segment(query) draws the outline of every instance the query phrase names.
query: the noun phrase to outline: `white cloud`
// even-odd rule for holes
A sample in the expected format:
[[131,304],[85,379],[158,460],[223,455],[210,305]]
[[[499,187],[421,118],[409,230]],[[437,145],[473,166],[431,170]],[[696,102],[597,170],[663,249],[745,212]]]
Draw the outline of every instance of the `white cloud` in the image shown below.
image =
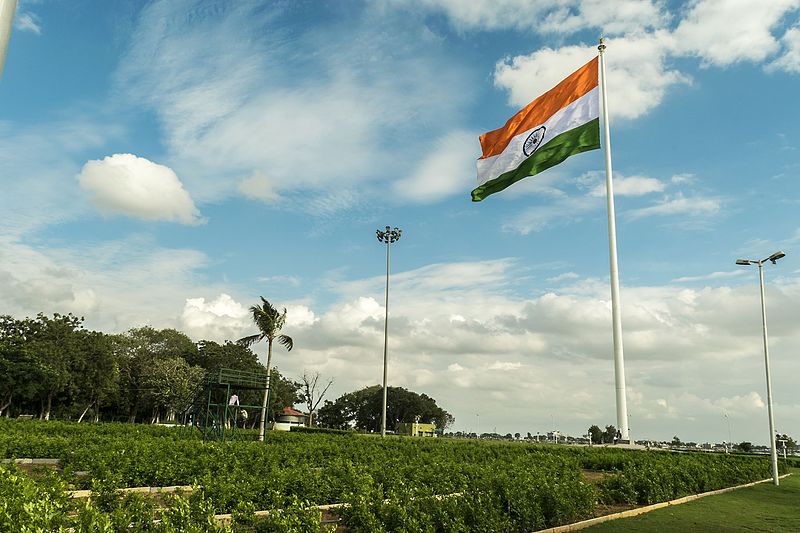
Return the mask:
[[262,172],[257,171],[249,177],[241,181],[238,186],[239,192],[249,198],[266,202],[274,202],[280,199],[280,195],[274,190],[274,186],[271,180]]
[[21,12],[15,17],[14,26],[17,30],[30,32],[41,36],[41,24],[38,17],[34,14],[29,12]]
[[[610,9],[607,2],[595,0],[554,5],[539,3],[532,9],[520,9],[522,16],[503,11],[503,7],[512,7],[504,2],[497,11],[492,9],[496,3],[480,3],[460,12],[448,1],[428,1],[428,7],[444,10],[457,24],[469,28],[492,29],[534,27],[539,30],[567,35],[587,27],[606,27],[613,37],[607,41],[608,98],[610,119],[636,119],[659,105],[672,87],[692,82],[687,75],[668,66],[669,59],[685,56],[699,56],[705,65],[726,66],[741,61],[762,62],[774,54],[781,48],[773,32],[787,14],[800,7],[798,0],[779,0],[753,3],[746,0],[693,0],[677,19],[674,29],[668,28],[669,17],[662,2],[621,2]],[[568,45],[556,49],[544,48],[530,54],[507,58],[497,63],[494,76],[495,85],[509,91],[509,104],[516,108],[522,107],[549,89],[596,54],[596,46]],[[768,70],[800,71],[800,32],[791,27],[782,37],[785,53],[768,65]],[[485,10],[496,12],[494,17],[481,24],[477,16]]]
[[569,197],[549,202],[547,204],[529,208],[519,213],[503,224],[503,230],[518,233],[522,235],[539,232],[549,227],[557,225],[571,223],[579,220],[588,213],[602,207],[602,202],[598,197],[583,196],[581,197]]
[[[512,260],[430,265],[412,271],[398,272],[393,278],[390,320],[389,383],[428,393],[457,417],[456,429],[473,429],[478,418],[504,432],[543,430],[549,425],[552,412],[560,429],[577,435],[592,423],[614,423],[613,375],[608,286],[603,280],[587,280],[533,297],[516,296],[506,288],[524,275],[523,267]],[[624,286],[622,295],[624,335],[634,435],[655,438],[725,438],[715,423],[723,411],[737,412],[733,427],[740,440],[760,441],[763,404],[758,394],[763,376],[758,291],[753,283],[739,287],[698,288]],[[4,238],[0,240],[0,294],[7,313],[26,317],[41,311],[72,312],[87,316],[87,326],[111,332],[145,324],[182,329],[197,339],[233,340],[253,331],[246,305],[228,288],[208,285],[198,275],[209,259],[195,251],[159,249],[152,242],[133,239],[62,250],[41,250]],[[383,344],[383,277],[339,282],[329,304],[286,302],[288,317],[284,331],[296,341],[290,358],[279,352],[275,361],[286,376],[297,377],[305,370],[317,370],[337,381],[330,397],[381,381]],[[798,301],[800,282],[794,277],[768,287],[776,410],[784,432],[798,433],[800,422],[791,403],[792,379],[800,370],[792,349],[800,340]],[[255,347],[263,356],[264,345]]]
[[221,342],[227,340],[235,340],[244,336],[249,324],[248,310],[244,306],[237,302],[228,294],[222,293],[215,299],[208,302],[202,297],[186,299],[181,318],[182,331],[194,338],[200,338]]
[[661,26],[668,18],[660,1],[642,0],[617,0],[611,9],[604,0],[541,0],[533,3],[527,0],[473,0],[466,2],[455,0],[387,0],[390,5],[427,9],[444,13],[456,28],[463,30],[472,29],[493,30],[511,28],[526,30],[532,29],[544,33],[571,33],[590,28],[601,28],[608,34],[615,34],[627,31]]
[[577,279],[581,276],[574,272],[567,272],[554,277],[552,277],[547,279],[548,282],[555,283],[568,280],[572,280]]
[[286,326],[292,328],[303,328],[311,326],[317,322],[318,320],[315,314],[311,309],[304,305],[289,305],[287,308],[287,315]]
[[699,196],[687,198],[680,194],[672,196],[667,196],[658,203],[654,205],[642,208],[634,209],[625,212],[625,216],[632,220],[653,216],[672,216],[705,217],[715,215],[720,212],[722,205],[721,199],[715,198],[708,198]]
[[[279,190],[283,204],[295,204],[306,211],[323,215],[361,205],[359,197],[386,187],[386,168],[396,175],[414,175],[413,166],[438,136],[449,150],[457,141],[449,137],[446,128],[458,127],[462,110],[471,95],[468,89],[453,92],[451,87],[471,87],[462,68],[444,57],[427,29],[400,21],[388,28],[371,19],[381,15],[367,8],[357,19],[347,21],[348,40],[338,39],[341,23],[309,25],[306,31],[286,36],[280,8],[264,10],[247,3],[229,3],[211,15],[185,1],[152,2],[143,12],[116,82],[133,101],[153,109],[163,125],[172,168],[177,170],[200,202],[226,195],[234,189],[252,198],[271,201]],[[314,76],[299,76],[287,65],[300,65]],[[455,189],[456,173],[451,170],[447,190]],[[386,141],[403,137],[403,144]],[[199,10],[201,16],[186,15]],[[252,176],[242,183],[241,176]]]
[[781,39],[784,49],[784,53],[778,58],[769,64],[767,68],[768,71],[775,71],[780,70],[791,73],[800,73],[800,27],[796,26],[787,30]]
[[260,282],[269,285],[282,286],[289,285],[287,286],[297,287],[301,285],[301,280],[299,277],[290,275],[280,275],[276,276],[271,276],[259,277],[258,280]]
[[[657,179],[644,176],[630,176],[616,175],[613,180],[614,196],[641,196],[655,192],[662,192],[665,188],[665,184]],[[597,185],[591,190],[590,195],[597,197],[606,197],[606,187],[604,182]]]
[[93,194],[92,201],[102,212],[110,214],[123,214],[149,220],[177,221],[186,224],[197,224],[202,222],[199,212],[178,177],[170,168],[130,154],[114,154],[103,159],[88,161],[83,167],[77,178],[82,188]]
[[397,195],[419,202],[434,202],[455,194],[467,195],[473,183],[468,177],[475,174],[475,156],[480,150],[477,133],[459,130],[448,133],[434,143],[426,154],[421,154],[421,162],[410,176],[395,182],[393,189]]
[[715,272],[706,275],[696,276],[688,276],[677,278],[672,280],[673,283],[680,283],[702,281],[707,281],[711,280],[729,278],[742,276],[744,272],[743,270],[734,270],[736,271]]
[[207,265],[206,256],[196,250],[160,248],[148,239],[139,236],[116,241],[84,243],[75,242],[67,249],[35,246],[6,238],[0,240],[0,298],[5,304],[5,312],[17,316],[34,316],[39,312],[70,312],[86,317],[87,327],[100,329],[107,332],[118,332],[132,327],[151,324],[163,327],[180,327],[180,317],[188,294],[216,290],[212,283],[198,289],[197,273]]
[[489,370],[513,371],[522,367],[522,363],[518,362],[496,361],[489,366]]
[[[671,86],[689,81],[687,77],[675,70],[671,70],[664,64],[672,38],[667,32],[659,31],[651,34],[636,34],[608,40],[606,57],[607,63],[609,112],[612,122],[616,118],[633,119],[645,114],[660,103]],[[522,107],[554,86],[571,72],[590,60],[596,53],[596,46],[581,46],[573,45],[555,49],[545,48],[528,55],[522,55],[501,61],[496,65],[494,77],[495,85],[509,91],[509,103],[516,108]]]
[[[549,412],[559,413],[559,428],[571,432],[585,431],[585,421],[614,423],[611,317],[607,283],[597,280],[526,299],[503,293],[502,287],[520,274],[513,261],[498,271],[483,263],[461,263],[457,268],[473,283],[451,283],[452,265],[435,265],[399,274],[393,290],[389,328],[390,383],[430,394],[457,416],[457,428],[473,430],[478,418],[506,431],[535,431],[550,424]],[[724,440],[714,425],[724,410],[739,409],[738,436],[759,442],[761,434],[749,430],[763,415],[756,392],[763,374],[763,359],[758,358],[761,334],[758,318],[758,292],[751,286],[690,289],[679,287],[624,287],[623,292],[623,318],[631,412],[636,435],[670,439],[676,432],[684,438]],[[382,370],[383,327],[382,278],[340,283],[340,297],[310,325],[287,332],[296,340],[293,360],[284,367],[295,373],[307,366],[336,377],[340,392],[379,382]],[[799,427],[800,420],[790,412],[791,378],[785,373],[800,366],[790,357],[792,344],[800,338],[800,318],[792,302],[800,287],[795,279],[788,286],[772,287],[769,296],[775,319],[773,337],[774,364],[781,366],[780,400],[785,428]],[[346,384],[339,381],[342,371],[349,377]]]
[[694,0],[685,16],[674,32],[675,53],[700,56],[708,65],[727,66],[738,61],[762,61],[777,51],[779,47],[778,41],[771,32],[786,13],[800,6],[797,0],[773,0],[762,2],[753,2],[746,0]]
[[695,178],[694,174],[688,173],[681,173],[683,174],[678,174],[671,176],[670,180],[672,184],[683,184],[695,182]]
[[63,178],[76,175],[81,168],[75,164],[86,151],[97,151],[106,141],[117,141],[122,130],[113,124],[96,123],[68,113],[65,119],[30,125],[23,125],[0,122],[0,153],[4,154],[2,160],[3,195],[0,195],[0,209],[3,213],[0,223],[4,235],[22,235],[50,224],[73,220],[91,210],[75,181]]

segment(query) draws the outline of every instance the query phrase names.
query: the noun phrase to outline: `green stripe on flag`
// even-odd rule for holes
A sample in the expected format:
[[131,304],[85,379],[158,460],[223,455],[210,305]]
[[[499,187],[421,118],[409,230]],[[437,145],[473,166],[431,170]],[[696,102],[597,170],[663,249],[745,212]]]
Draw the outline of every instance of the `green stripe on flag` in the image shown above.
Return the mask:
[[537,174],[562,162],[569,157],[583,152],[600,148],[600,141],[599,118],[595,118],[587,123],[558,135],[541,147],[515,169],[508,171],[476,188],[472,192],[472,201],[479,202],[494,193],[499,192],[523,178]]

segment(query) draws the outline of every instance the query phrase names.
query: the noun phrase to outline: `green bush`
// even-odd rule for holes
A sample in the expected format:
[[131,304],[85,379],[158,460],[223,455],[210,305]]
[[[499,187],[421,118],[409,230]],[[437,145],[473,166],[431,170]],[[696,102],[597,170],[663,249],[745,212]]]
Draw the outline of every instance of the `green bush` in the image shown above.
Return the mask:
[[[59,457],[63,471],[34,480],[7,466],[0,484],[0,532],[19,522],[34,531],[71,527],[78,531],[225,530],[212,519],[214,514],[233,513],[232,530],[298,531],[319,519],[318,504],[348,503],[342,514],[349,531],[530,531],[592,517],[597,502],[647,504],[769,477],[769,461],[766,457],[697,453],[648,452],[602,448],[540,446],[516,442],[386,437],[317,429],[267,433],[266,442],[202,442],[196,431],[125,424],[80,424],[76,423],[0,420],[0,453],[4,457]],[[120,496],[117,489],[126,487],[188,485],[198,487],[190,497],[170,496],[161,503],[140,495]],[[63,492],[68,484],[75,488],[90,488],[96,491],[91,503],[77,503]],[[582,469],[601,470],[611,473],[595,486],[583,482]],[[266,518],[255,519],[255,510],[271,510]]]

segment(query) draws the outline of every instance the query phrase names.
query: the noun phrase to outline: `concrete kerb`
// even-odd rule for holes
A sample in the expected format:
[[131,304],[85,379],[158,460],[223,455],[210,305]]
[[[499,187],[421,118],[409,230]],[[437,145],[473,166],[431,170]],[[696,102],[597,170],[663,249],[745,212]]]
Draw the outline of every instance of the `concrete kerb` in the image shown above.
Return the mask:
[[[184,494],[191,494],[193,490],[193,486],[166,486],[164,487],[137,487],[116,489],[118,493],[125,494],[135,493],[142,494],[166,494],[180,492]],[[74,499],[87,499],[91,497],[93,492],[92,490],[77,490],[69,492],[70,497]]]
[[[317,508],[322,514],[321,524],[330,524],[340,522],[340,518],[335,514],[336,510],[348,508],[351,506],[346,503],[335,503],[337,504],[332,504],[313,506],[310,508]],[[220,514],[214,516],[215,521],[224,524],[232,523],[232,514]],[[255,511],[254,516],[257,517],[266,517],[280,510],[263,510],[261,511]]]
[[49,466],[58,466],[60,462],[60,459],[55,458],[20,458],[18,459],[2,459],[0,462],[7,464],[13,463],[17,465]]
[[[347,503],[335,503],[313,506],[309,507],[318,509],[322,514],[322,524],[338,523],[342,520],[335,512],[340,509],[347,509],[351,505]],[[230,523],[232,520],[232,514],[220,514],[213,517],[217,522],[224,523]],[[436,495],[430,497],[438,501],[448,498],[462,496],[461,492],[444,495]],[[261,511],[257,511],[253,514],[257,517],[264,517],[280,510],[265,510]],[[392,500],[386,499],[383,503],[390,503]]]
[[[772,482],[772,478],[762,480],[745,484],[687,496],[676,499],[630,510],[594,518],[571,524],[564,525],[537,531],[536,533],[563,533],[575,531],[593,526],[602,523],[622,518],[626,518],[635,516],[666,507],[677,505],[709,496],[717,495],[752,486],[768,482]],[[784,474],[780,479],[790,476],[792,474]]]

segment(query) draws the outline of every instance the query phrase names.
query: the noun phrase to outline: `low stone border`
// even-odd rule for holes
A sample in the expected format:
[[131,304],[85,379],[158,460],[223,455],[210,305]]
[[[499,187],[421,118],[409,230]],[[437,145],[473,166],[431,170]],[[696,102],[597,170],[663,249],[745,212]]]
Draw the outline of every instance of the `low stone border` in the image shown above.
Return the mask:
[[[536,533],[563,533],[575,531],[613,520],[635,516],[666,507],[677,505],[709,496],[717,495],[752,486],[772,481],[772,478],[767,479],[732,487],[725,488],[703,493],[691,495],[676,499],[630,510],[598,517],[567,525],[559,526],[537,531]],[[781,479],[791,475],[791,473],[778,477]]]
[[[334,503],[332,504],[327,504],[312,506],[308,508],[317,508],[322,514],[321,524],[334,524],[339,523],[343,520],[336,511],[340,509],[345,509],[351,506],[347,503]],[[230,523],[232,520],[232,514],[221,514],[213,516],[216,521],[222,523]],[[462,492],[443,495],[434,495],[430,498],[437,500],[442,500],[446,498],[461,496]],[[255,517],[264,517],[280,510],[263,510],[254,512]],[[389,503],[391,500],[386,499],[383,503]]]
[[7,464],[13,463],[17,465],[27,465],[54,466],[58,466],[60,462],[60,459],[55,458],[21,458],[17,459],[2,459],[0,462]]
[[[336,510],[349,507],[349,504],[345,503],[337,503],[331,504],[312,506],[309,508],[317,508],[322,514],[321,524],[336,524],[342,520],[336,512]],[[224,524],[228,524],[232,522],[232,514],[220,514],[214,516],[215,521]],[[264,510],[260,511],[255,511],[254,515],[256,518],[269,516],[271,514],[276,512],[276,510]]]
[[[189,495],[193,490],[193,486],[166,486],[164,487],[142,487],[124,488],[116,489],[117,492],[124,494],[134,493],[143,494],[165,494],[178,492],[182,492]],[[91,498],[93,491],[91,490],[77,490],[73,491],[69,491],[70,498],[77,499]]]

